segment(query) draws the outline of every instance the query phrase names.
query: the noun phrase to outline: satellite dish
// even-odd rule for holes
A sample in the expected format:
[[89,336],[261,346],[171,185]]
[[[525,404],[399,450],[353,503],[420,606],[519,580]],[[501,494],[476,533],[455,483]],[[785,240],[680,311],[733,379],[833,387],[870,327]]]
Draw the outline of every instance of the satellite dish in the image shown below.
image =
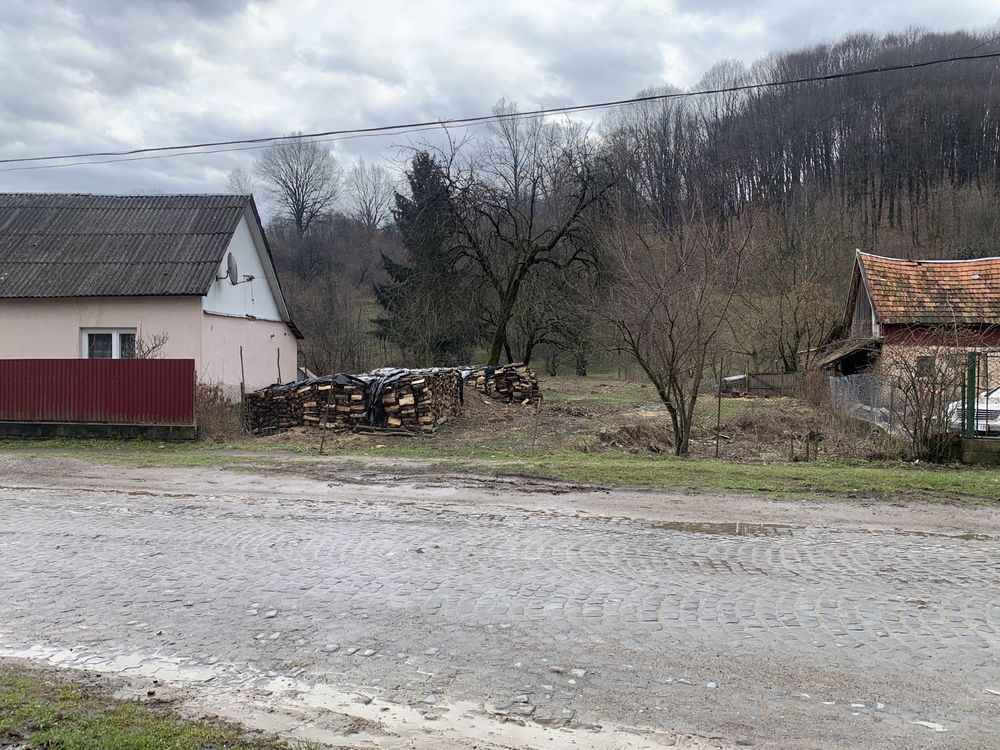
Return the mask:
[[227,277],[232,285],[235,285],[239,283],[238,269],[236,260],[233,254],[229,252],[227,259]]

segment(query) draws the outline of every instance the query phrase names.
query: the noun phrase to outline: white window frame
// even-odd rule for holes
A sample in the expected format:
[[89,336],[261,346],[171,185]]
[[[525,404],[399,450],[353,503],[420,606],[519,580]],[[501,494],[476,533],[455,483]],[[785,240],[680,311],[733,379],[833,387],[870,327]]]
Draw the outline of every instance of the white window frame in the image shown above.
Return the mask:
[[88,334],[112,334],[112,355],[111,359],[121,359],[120,342],[120,334],[132,334],[138,340],[137,328],[84,328],[80,330],[81,352],[81,358],[86,359],[90,359],[89,355]]

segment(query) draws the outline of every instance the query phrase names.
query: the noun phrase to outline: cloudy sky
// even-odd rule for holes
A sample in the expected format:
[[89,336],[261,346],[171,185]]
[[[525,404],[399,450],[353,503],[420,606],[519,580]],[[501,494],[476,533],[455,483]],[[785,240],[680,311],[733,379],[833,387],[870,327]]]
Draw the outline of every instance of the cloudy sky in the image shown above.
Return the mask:
[[[621,98],[648,87],[666,84],[692,86],[712,63],[731,57],[750,62],[764,54],[832,40],[847,32],[901,30],[914,25],[936,30],[994,27],[1000,19],[997,0],[837,0],[831,3],[784,0],[374,0],[359,2],[327,0],[83,0],[71,2],[0,0],[0,158],[85,152],[370,126],[486,113],[501,96],[525,109]],[[0,191],[223,192],[230,168],[251,166],[254,151],[80,167],[0,172]],[[394,136],[330,144],[343,161],[392,155],[405,138]]]

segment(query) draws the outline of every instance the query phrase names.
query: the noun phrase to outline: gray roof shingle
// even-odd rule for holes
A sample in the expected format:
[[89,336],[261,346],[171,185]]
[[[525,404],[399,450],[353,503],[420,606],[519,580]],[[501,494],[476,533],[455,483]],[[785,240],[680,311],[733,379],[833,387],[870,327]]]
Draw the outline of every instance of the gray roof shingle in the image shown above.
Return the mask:
[[230,239],[251,198],[237,195],[161,195],[115,196],[72,194],[0,194],[0,298],[104,296],[205,295],[214,280]]

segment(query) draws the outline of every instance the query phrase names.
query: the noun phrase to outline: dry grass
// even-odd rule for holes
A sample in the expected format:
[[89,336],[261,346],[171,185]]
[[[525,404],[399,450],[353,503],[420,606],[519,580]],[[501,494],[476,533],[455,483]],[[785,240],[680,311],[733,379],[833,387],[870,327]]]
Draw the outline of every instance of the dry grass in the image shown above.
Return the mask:
[[216,385],[198,384],[195,394],[195,404],[198,428],[200,437],[216,440],[231,440],[243,436],[239,403],[234,401],[223,387]]
[[[625,452],[632,454],[668,454],[673,452],[669,416],[653,389],[646,384],[609,378],[568,376],[541,379],[544,400],[538,409],[517,404],[507,405],[467,390],[463,413],[445,424],[433,435],[417,435],[328,433],[324,449],[330,452],[361,450],[382,446],[407,446],[442,455],[503,453],[514,454]],[[876,429],[855,420],[835,419],[827,410],[790,398],[723,398],[719,458],[742,463],[766,463],[789,460],[794,449],[796,460],[804,455],[807,435],[819,435],[819,456],[824,459],[875,459],[899,457],[893,441]],[[691,449],[693,457],[713,457],[715,453],[716,412],[718,405],[712,394],[707,394],[698,401]],[[318,447],[321,438],[318,429],[300,428],[256,441],[292,448]]]

